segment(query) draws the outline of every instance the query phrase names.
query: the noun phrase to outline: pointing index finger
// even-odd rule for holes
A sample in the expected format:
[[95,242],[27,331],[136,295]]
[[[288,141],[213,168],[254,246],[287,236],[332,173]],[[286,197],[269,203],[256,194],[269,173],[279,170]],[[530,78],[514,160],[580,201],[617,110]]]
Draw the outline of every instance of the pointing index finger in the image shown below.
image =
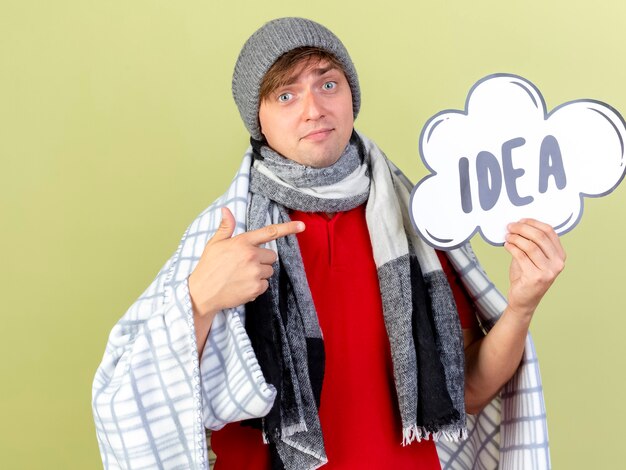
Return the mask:
[[257,246],[282,237],[304,231],[305,227],[304,223],[300,221],[293,221],[289,222],[269,225],[265,227],[245,233],[246,234],[239,235],[244,238],[250,243]]

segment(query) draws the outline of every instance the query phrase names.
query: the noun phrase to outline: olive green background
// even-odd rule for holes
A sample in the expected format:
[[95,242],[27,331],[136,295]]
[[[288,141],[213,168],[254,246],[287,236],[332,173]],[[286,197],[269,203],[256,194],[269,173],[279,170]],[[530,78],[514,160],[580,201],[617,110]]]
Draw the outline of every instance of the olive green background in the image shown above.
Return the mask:
[[[314,2],[268,1],[59,0],[55,1],[0,0],[0,245],[1,277],[0,378],[0,467],[8,469],[89,469],[101,467],[90,409],[91,380],[102,355],[110,328],[148,284],[175,247],[187,224],[227,186],[247,145],[247,136],[230,95],[231,70],[244,39],[265,21],[278,16],[299,15],[318,20],[338,33],[350,51],[361,78],[363,101],[356,127],[372,137],[414,181],[426,173],[416,150],[419,131],[427,119],[442,109],[463,107],[470,86],[487,74],[501,72],[520,74],[537,85],[550,108],[572,99],[595,98],[626,112],[626,70],[623,51],[626,3],[571,0],[510,2],[494,1],[318,1]],[[554,468],[558,469],[621,468],[625,416],[623,281],[626,189],[623,185],[607,198],[587,200],[581,224],[562,239],[569,256],[567,267],[541,305],[532,326],[543,373]],[[508,253],[474,239],[477,252],[499,287],[507,289]]]

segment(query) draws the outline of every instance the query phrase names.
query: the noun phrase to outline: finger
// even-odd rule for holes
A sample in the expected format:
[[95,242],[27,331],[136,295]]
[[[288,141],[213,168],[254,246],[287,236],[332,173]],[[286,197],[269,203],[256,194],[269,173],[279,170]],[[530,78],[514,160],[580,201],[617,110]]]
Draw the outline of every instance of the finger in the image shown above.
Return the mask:
[[519,220],[519,223],[522,223],[531,225],[547,233],[548,232],[553,231],[553,230],[552,226],[543,222],[530,218],[524,218]]
[[260,265],[260,269],[259,276],[260,279],[264,279],[266,280],[272,277],[274,270],[271,265]]
[[262,264],[268,265],[272,265],[278,258],[276,253],[274,250],[263,248],[258,248],[258,261]]
[[258,288],[256,292],[255,291],[254,299],[265,292],[268,288],[269,284],[268,280],[262,278],[259,282]]
[[541,230],[549,236],[562,259],[565,260],[566,254],[564,249],[561,243],[559,236],[551,225],[541,222],[535,219],[523,219],[519,221],[525,223],[526,223],[535,227]]
[[507,241],[504,243],[504,247],[519,264],[521,269],[524,271],[535,268],[534,264],[528,257],[526,253],[514,244]]
[[533,241],[515,233],[509,233],[506,237],[506,242],[524,253],[527,258],[536,268],[541,269],[547,268],[549,262],[547,257],[541,248]]
[[252,290],[249,299],[248,297],[248,302],[253,302],[269,288],[269,284],[268,280],[264,279],[262,279],[258,281],[258,282],[255,286],[254,290]]
[[299,233],[305,229],[304,223],[300,221],[291,221],[291,222],[269,225],[265,227],[242,234],[240,236],[250,243],[257,246],[287,235]]
[[544,226],[538,227],[529,223],[520,221],[509,225],[509,234],[516,234],[536,244],[542,251],[546,258],[553,259],[561,257],[561,254],[556,246],[555,247],[554,241],[545,230],[553,230],[549,226],[542,224]]
[[220,224],[218,228],[213,236],[210,241],[218,241],[231,238],[233,234],[236,225],[234,217],[230,210],[226,207],[222,207],[221,211],[222,219]]

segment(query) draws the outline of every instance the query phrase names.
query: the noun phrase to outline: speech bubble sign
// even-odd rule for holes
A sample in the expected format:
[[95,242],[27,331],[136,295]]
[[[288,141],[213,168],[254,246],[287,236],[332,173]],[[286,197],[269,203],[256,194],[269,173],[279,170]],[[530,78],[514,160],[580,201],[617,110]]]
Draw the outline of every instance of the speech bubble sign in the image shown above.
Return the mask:
[[481,79],[470,89],[464,110],[445,110],[430,118],[422,129],[419,145],[421,158],[430,173],[413,188],[410,205],[413,224],[419,235],[430,245],[438,249],[449,250],[464,244],[477,232],[490,244],[503,245],[508,223],[524,218],[534,218],[551,225],[559,235],[572,230],[582,217],[584,197],[599,197],[611,193],[622,180],[626,172],[625,144],[626,140],[626,125],[621,115],[609,105],[595,100],[576,100],[565,103],[548,112],[543,96],[531,82],[519,76],[508,74],[494,74]]

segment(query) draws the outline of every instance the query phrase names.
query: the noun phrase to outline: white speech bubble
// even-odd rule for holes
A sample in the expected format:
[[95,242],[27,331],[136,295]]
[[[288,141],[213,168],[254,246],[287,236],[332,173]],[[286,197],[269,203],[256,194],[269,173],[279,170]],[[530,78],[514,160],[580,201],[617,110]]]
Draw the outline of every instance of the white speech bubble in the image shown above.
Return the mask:
[[626,126],[621,115],[609,105],[595,100],[576,100],[562,104],[548,113],[542,95],[534,85],[522,77],[508,74],[496,74],[485,77],[474,85],[468,94],[465,110],[445,110],[432,117],[422,129],[419,145],[421,158],[430,173],[414,187],[411,197],[411,215],[414,226],[421,237],[433,247],[448,250],[462,245],[478,231],[487,242],[496,245],[503,245],[507,223],[524,218],[534,218],[549,224],[561,235],[569,231],[581,220],[584,197],[599,197],[611,193],[622,180],[626,171],[625,145]]

